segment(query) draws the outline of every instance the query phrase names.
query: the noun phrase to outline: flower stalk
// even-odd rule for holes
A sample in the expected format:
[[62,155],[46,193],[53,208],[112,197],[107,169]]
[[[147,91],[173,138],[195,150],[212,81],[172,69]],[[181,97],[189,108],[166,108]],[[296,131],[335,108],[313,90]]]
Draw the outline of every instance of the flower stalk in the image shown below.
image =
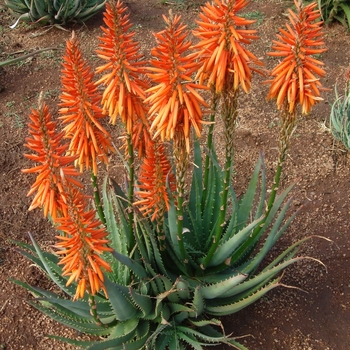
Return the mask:
[[133,208],[134,196],[135,172],[134,166],[134,153],[132,141],[131,137],[128,133],[127,138],[127,146],[128,152],[127,156],[128,168],[128,176],[127,180],[128,184],[127,191],[128,207],[127,211],[128,215],[129,229],[129,248],[131,252],[135,244],[134,231],[134,212]]
[[177,221],[177,238],[181,256],[186,265],[189,262],[186,251],[184,241],[184,228],[183,224],[184,214],[185,189],[187,168],[189,160],[189,156],[186,150],[186,143],[185,139],[182,134],[177,134],[174,139],[173,148],[174,148],[173,152],[175,165],[176,183],[176,189],[177,197],[176,195]]
[[205,206],[205,202],[210,184],[209,183],[209,172],[212,154],[213,149],[214,145],[213,140],[215,121],[217,110],[219,104],[220,96],[212,88],[212,95],[211,112],[209,117],[209,121],[207,141],[206,145],[208,150],[208,154],[206,154],[205,161],[205,167],[203,183],[202,206],[203,207]]
[[93,174],[95,173],[91,172],[91,178],[94,200],[97,212],[100,219],[103,224],[106,225],[106,221],[104,213],[103,208],[101,201],[99,187],[98,188],[97,177]]
[[278,41],[273,39],[274,46],[272,46],[273,51],[267,55],[284,58],[269,74],[274,78],[265,82],[271,85],[266,99],[276,98],[277,107],[281,110],[281,122],[279,142],[279,153],[276,171],[271,195],[267,207],[267,213],[271,208],[276,196],[280,181],[284,162],[290,145],[290,140],[297,123],[297,106],[301,105],[301,113],[304,115],[308,114],[316,103],[322,100],[320,93],[322,86],[316,75],[323,77],[326,72],[319,67],[325,64],[311,56],[325,52],[322,29],[322,21],[316,22],[320,19],[321,15],[315,2],[305,6],[301,1],[293,0],[297,9],[296,13],[289,9],[289,21],[286,25],[287,30],[280,28],[280,34],[277,34]]

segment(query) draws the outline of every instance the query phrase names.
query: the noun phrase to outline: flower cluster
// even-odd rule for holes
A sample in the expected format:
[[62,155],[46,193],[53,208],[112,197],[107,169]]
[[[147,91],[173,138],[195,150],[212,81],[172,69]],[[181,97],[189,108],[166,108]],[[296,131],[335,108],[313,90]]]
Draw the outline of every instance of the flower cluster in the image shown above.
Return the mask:
[[71,284],[73,281],[77,282],[77,286],[75,298],[83,298],[86,290],[94,296],[101,288],[105,291],[103,282],[104,278],[101,267],[108,271],[112,271],[109,265],[100,255],[104,252],[113,250],[107,246],[109,241],[107,238],[108,234],[101,221],[96,218],[96,210],[86,210],[87,205],[85,196],[79,191],[69,188],[67,197],[69,209],[69,215],[56,219],[57,229],[62,231],[64,234],[56,237],[59,242],[54,246],[59,250],[55,253],[62,257],[58,264],[63,266],[63,276],[69,276],[67,286]]
[[200,136],[203,121],[201,106],[209,107],[202,96],[198,93],[197,89],[206,89],[205,86],[194,83],[191,75],[199,68],[199,64],[195,61],[196,53],[186,53],[192,44],[187,39],[188,33],[185,29],[187,27],[180,22],[180,17],[170,13],[169,17],[163,16],[167,29],[155,34],[157,45],[151,52],[154,59],[150,60],[151,67],[148,68],[148,75],[155,85],[146,91],[148,95],[144,102],[150,104],[149,115],[151,122],[150,132],[155,131],[154,137],[160,136],[161,140],[169,140],[182,135],[186,141],[186,149],[188,153],[190,149],[189,142],[191,125],[193,127],[197,136]]
[[323,100],[320,96],[320,90],[322,86],[316,75],[323,77],[326,72],[319,67],[325,64],[311,56],[325,52],[322,30],[322,21],[315,22],[321,15],[315,2],[304,7],[296,0],[294,0],[297,10],[296,14],[289,8],[289,15],[290,25],[286,24],[287,30],[280,28],[280,34],[277,35],[279,41],[273,40],[274,46],[272,46],[273,51],[267,54],[271,56],[282,57],[283,59],[271,72],[272,80],[266,81],[270,84],[270,88],[267,99],[277,98],[277,107],[281,109],[285,108],[291,114],[295,114],[297,104],[300,103],[303,114],[308,114],[314,104],[318,101]]
[[248,5],[249,1],[245,0],[216,0],[212,3],[206,3],[205,6],[201,7],[202,11],[199,15],[200,20],[197,20],[198,28],[192,33],[201,40],[193,47],[199,49],[198,56],[200,64],[201,64],[197,74],[201,84],[207,81],[208,86],[213,86],[216,93],[220,93],[224,90],[237,90],[240,85],[245,92],[249,92],[251,85],[252,70],[256,70],[250,64],[263,65],[256,56],[243,46],[259,38],[256,34],[257,30],[244,29],[256,21],[237,16],[238,12]]
[[105,73],[96,83],[96,85],[106,85],[101,102],[105,113],[109,115],[111,123],[115,124],[119,116],[125,125],[128,134],[132,134],[133,130],[133,125],[136,119],[146,120],[145,109],[142,101],[145,97],[145,89],[149,87],[147,83],[141,76],[144,71],[143,67],[145,62],[141,61],[142,56],[139,52],[139,44],[133,40],[134,32],[128,31],[132,25],[129,21],[129,15],[125,13],[127,9],[119,0],[116,2],[107,2],[104,16],[104,20],[106,27],[101,27],[104,36],[99,37],[100,43],[99,50],[96,51],[99,57],[108,62],[97,68],[96,73]]
[[54,219],[59,216],[67,214],[66,195],[63,184],[63,181],[82,188],[83,186],[75,177],[81,175],[72,164],[78,156],[69,156],[65,155],[69,145],[63,143],[64,132],[57,133],[57,122],[52,121],[52,116],[47,105],[40,102],[39,110],[32,110],[29,117],[31,121],[28,126],[31,136],[26,139],[26,147],[35,153],[29,154],[25,154],[25,157],[40,164],[32,168],[21,170],[25,173],[38,173],[36,180],[33,184],[27,196],[29,196],[36,192],[36,194],[29,208],[31,210],[37,207],[43,208],[45,218],[49,214]]
[[141,199],[133,203],[134,205],[139,207],[144,216],[151,215],[151,219],[153,222],[156,218],[160,221],[165,212],[169,210],[168,186],[171,192],[175,192],[175,181],[173,172],[171,170],[171,165],[166,155],[165,149],[162,143],[156,142],[150,142],[146,150],[146,155],[143,159],[138,178],[140,184],[138,186],[139,190],[135,192],[135,195]]
[[88,64],[82,56],[78,41],[74,33],[72,38],[67,41],[66,53],[63,59],[62,80],[62,93],[60,97],[61,101],[60,118],[64,124],[68,124],[63,130],[65,133],[65,137],[70,139],[69,152],[72,155],[77,155],[77,162],[80,166],[80,170],[92,168],[93,173],[97,175],[97,158],[107,164],[108,160],[107,155],[109,151],[113,151],[110,135],[101,124],[99,120],[104,117],[102,110],[99,106],[101,97],[93,80],[93,74]]

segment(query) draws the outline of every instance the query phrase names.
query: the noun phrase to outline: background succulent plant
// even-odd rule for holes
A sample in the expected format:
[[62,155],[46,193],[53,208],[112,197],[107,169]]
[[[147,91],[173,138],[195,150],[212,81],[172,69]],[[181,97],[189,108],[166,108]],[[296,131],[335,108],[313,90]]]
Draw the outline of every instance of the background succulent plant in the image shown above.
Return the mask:
[[47,0],[5,0],[5,4],[15,16],[18,16],[18,19],[12,27],[16,26],[20,20],[38,23],[47,24],[65,25],[65,24],[76,21],[83,22],[87,20],[101,10],[105,4],[105,0]]
[[318,5],[321,12],[323,18],[326,23],[329,23],[335,20],[339,21],[343,26],[350,28],[350,5],[348,0],[318,0]]
[[350,76],[349,78],[350,67],[347,74],[347,81],[344,93],[344,95],[339,95],[337,88],[335,88],[335,96],[336,98],[332,106],[330,118],[330,128],[334,138],[342,142],[345,147],[350,151]]

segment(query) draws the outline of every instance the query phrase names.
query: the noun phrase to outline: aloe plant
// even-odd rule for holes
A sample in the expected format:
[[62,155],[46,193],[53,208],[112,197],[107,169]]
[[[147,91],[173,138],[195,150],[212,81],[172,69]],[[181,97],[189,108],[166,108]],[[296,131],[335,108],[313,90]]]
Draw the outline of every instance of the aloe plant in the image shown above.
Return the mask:
[[344,91],[344,95],[340,95],[338,92],[337,87],[335,87],[335,100],[332,104],[331,112],[330,117],[330,127],[333,137],[341,142],[350,151],[350,79],[349,74],[350,70],[348,70],[346,86]]
[[34,0],[30,1],[26,0],[5,0],[5,4],[18,19],[15,24],[11,26],[13,28],[22,20],[34,23],[47,24],[64,25],[70,22],[84,22],[100,11],[103,7],[105,3],[105,0]]
[[324,20],[329,23],[335,20],[339,21],[344,27],[350,28],[350,3],[346,0],[318,0],[318,5],[321,12]]
[[[193,46],[178,15],[163,16],[167,29],[155,34],[157,45],[151,52],[153,56],[147,69],[132,34],[126,9],[122,3],[113,1],[107,3],[104,21],[106,25],[97,54],[107,62],[96,69],[104,75],[95,83],[87,62],[83,59],[76,34],[68,41],[62,70],[61,119],[65,125],[62,132],[43,102],[31,114],[26,147],[34,153],[25,156],[39,164],[23,172],[39,173],[28,194],[36,193],[29,209],[41,207],[60,233],[55,254],[44,252],[32,238],[32,245],[18,243],[21,253],[42,269],[69,298],[15,280],[35,296],[29,303],[50,317],[81,332],[99,336],[103,339],[84,342],[58,337],[64,341],[90,349],[138,349],[175,350],[190,348],[202,350],[204,346],[223,343],[238,349],[246,348],[225,333],[219,317],[233,314],[253,303],[275,287],[281,286],[281,272],[288,266],[304,258],[296,255],[305,238],[292,245],[266,263],[264,259],[288,228],[296,214],[289,215],[291,185],[283,191],[279,187],[283,164],[296,122],[297,106],[306,114],[319,99],[317,85],[302,77],[310,70],[323,74],[316,60],[309,61],[311,53],[319,53],[320,48],[307,51],[303,46],[320,46],[321,42],[314,3],[305,7],[298,5],[298,15],[290,13],[291,23],[298,30],[290,31],[284,45],[277,46],[278,56],[286,56],[278,75],[272,79],[269,97],[276,97],[281,113],[281,127],[278,165],[269,196],[263,159],[259,158],[244,195],[238,198],[233,188],[234,141],[240,91],[249,92],[251,84],[251,63],[262,64],[244,45],[258,38],[253,30],[241,29],[237,35],[235,23],[245,26],[255,22],[235,15],[248,3],[222,0],[205,6],[198,22],[199,28],[194,33],[201,41]],[[125,128],[123,163],[127,175],[124,189],[112,178],[106,178],[100,195],[97,178],[97,159],[108,164],[108,151],[113,151],[110,135],[98,121],[109,113],[113,125],[120,116]],[[81,169],[92,169],[95,209],[88,210],[89,204],[73,164]],[[224,158],[218,158],[213,137],[216,118],[223,118]],[[207,145],[201,145],[200,136],[203,119],[202,108],[211,108]],[[199,90],[210,90],[213,97],[210,107],[200,94]],[[169,139],[174,166],[169,162],[163,140]],[[136,150],[141,159],[140,169],[135,168]],[[193,155],[194,169],[189,173],[190,151]],[[299,49],[306,52],[302,61]],[[221,13],[226,13],[224,26]],[[190,48],[199,50],[187,54]]]

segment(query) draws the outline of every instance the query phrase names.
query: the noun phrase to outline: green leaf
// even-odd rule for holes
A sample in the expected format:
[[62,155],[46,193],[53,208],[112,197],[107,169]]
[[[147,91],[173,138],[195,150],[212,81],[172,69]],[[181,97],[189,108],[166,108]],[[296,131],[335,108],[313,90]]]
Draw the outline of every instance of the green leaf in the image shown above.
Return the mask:
[[61,268],[57,265],[57,261],[53,260],[55,259],[49,260],[51,256],[45,255],[48,257],[46,258],[41,250],[30,233],[29,234],[30,238],[32,242],[36,252],[44,267],[47,274],[48,274],[52,281],[56,283],[60,288],[61,289],[71,296],[75,295],[74,287],[73,289],[72,285],[68,287],[66,285],[66,281],[67,280],[60,276],[62,276],[62,272]]
[[138,263],[127,256],[123,255],[116,251],[113,251],[111,254],[119,261],[126,266],[137,275],[139,279],[146,279],[149,277],[148,276],[144,267]]
[[237,312],[253,303],[259,299],[267,293],[267,292],[280,285],[280,283],[276,282],[268,285],[262,288],[257,292],[242,300],[225,305],[218,305],[215,302],[211,303],[207,303],[205,311],[209,314],[215,316],[223,316],[232,314]]
[[66,343],[70,344],[75,345],[81,348],[86,348],[89,346],[94,344],[94,341],[84,341],[76,340],[60,336],[50,335],[45,335],[49,338],[59,340]]
[[260,224],[263,218],[261,217],[248,225],[227,241],[222,243],[217,249],[207,267],[216,266],[222,263],[233,254],[236,249],[241,246],[242,243],[247,241],[252,232],[252,230]]
[[189,210],[189,214],[192,219],[192,228],[194,232],[194,239],[197,243],[197,246],[200,247],[202,241],[207,238],[203,235],[202,224],[202,210],[201,206],[203,190],[203,186],[202,181],[203,177],[202,160],[200,145],[200,141],[197,139],[194,143],[194,168],[192,178],[192,182],[189,199],[189,204],[188,208]]
[[191,304],[194,311],[191,314],[190,312],[190,317],[194,317],[196,318],[200,316],[203,313],[204,309],[204,299],[203,294],[201,289],[201,285],[197,285],[199,286],[196,286]]
[[33,3],[32,3],[36,10],[39,16],[42,17],[46,16],[48,14],[47,9],[47,5],[46,1],[38,0],[33,0]]
[[138,309],[132,304],[132,302],[128,294],[128,288],[112,282],[106,277],[104,281],[108,296],[117,320],[121,321],[125,321],[137,316]]
[[149,295],[142,295],[136,292],[133,288],[129,287],[129,293],[134,304],[143,314],[142,317],[146,317],[149,313],[150,314],[153,308],[153,303]]
[[347,18],[348,25],[347,25],[349,29],[350,27],[350,6],[343,3],[340,3],[339,5],[343,10]]
[[269,269],[265,270],[262,272],[238,285],[230,290],[227,291],[220,296],[223,298],[227,298],[232,297],[236,295],[243,294],[249,295],[251,292],[255,292],[255,288],[263,283],[264,286],[279,273],[283,270],[288,266],[298,261],[302,260],[302,258],[296,258],[294,259],[288,260],[278,265],[277,265],[279,261],[277,259],[270,265]]
[[205,299],[214,299],[219,297],[223,294],[230,290],[246,279],[249,276],[245,274],[236,274],[229,278],[220,282],[211,285],[205,286],[203,286],[201,290],[202,294]]
[[222,334],[209,325],[201,328],[201,332],[216,339],[220,339],[219,341],[224,344],[226,344],[235,347],[236,349],[243,350],[248,350],[248,349],[234,339],[227,336],[224,336],[223,338],[223,334]]
[[246,224],[251,215],[251,211],[254,203],[259,177],[262,161],[261,156],[256,165],[250,182],[247,191],[243,197],[240,201],[238,208],[237,219],[237,230],[239,230],[246,226]]
[[53,310],[39,303],[27,300],[28,304],[29,304],[37,309],[54,320],[76,330],[83,333],[97,335],[101,335],[101,336],[110,334],[111,330],[115,327],[115,323],[111,323],[110,325],[103,327],[94,323],[89,323],[80,321],[80,322],[71,319],[65,316],[59,314]]

